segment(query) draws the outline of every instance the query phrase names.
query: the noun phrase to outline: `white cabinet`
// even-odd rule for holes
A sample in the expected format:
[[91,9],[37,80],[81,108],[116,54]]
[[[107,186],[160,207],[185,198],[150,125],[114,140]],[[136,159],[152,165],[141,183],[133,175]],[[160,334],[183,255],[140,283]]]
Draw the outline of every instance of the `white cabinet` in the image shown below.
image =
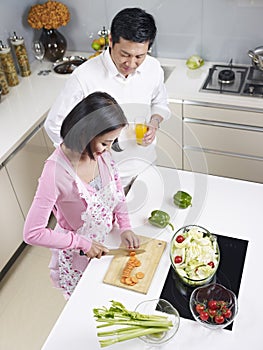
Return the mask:
[[37,186],[39,177],[40,177],[45,161],[49,155],[46,143],[42,129],[39,129],[30,139],[25,141],[25,142],[21,147],[6,164],[6,168],[13,187],[24,216],[25,218],[31,205]]
[[160,128],[157,132],[157,145],[156,149],[157,153],[157,165],[162,166],[180,169],[182,169],[182,101],[170,100],[169,106],[171,110],[171,117],[167,121],[163,121],[160,125]]
[[216,107],[209,105],[201,105],[186,103],[183,107],[183,132],[184,148],[183,165],[184,169],[189,170],[217,175],[258,182],[263,182],[263,113],[258,112]]
[[0,272],[21,244],[23,240],[22,232],[23,232],[24,219],[19,205],[15,194],[11,184],[5,166],[0,171],[0,194],[1,192],[0,201],[0,219],[1,231],[0,258]]

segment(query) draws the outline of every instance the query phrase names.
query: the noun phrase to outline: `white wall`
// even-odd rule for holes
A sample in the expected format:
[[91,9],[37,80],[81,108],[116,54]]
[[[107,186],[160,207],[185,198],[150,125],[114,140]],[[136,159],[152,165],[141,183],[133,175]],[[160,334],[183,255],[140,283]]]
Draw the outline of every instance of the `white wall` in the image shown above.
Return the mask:
[[[125,7],[133,7],[137,6],[143,8],[154,15],[158,28],[158,33],[154,53],[161,57],[186,58],[194,53],[198,53],[208,60],[227,62],[232,58],[235,63],[250,63],[250,59],[247,55],[247,51],[263,44],[262,28],[263,8],[263,0],[136,0],[62,0],[70,8],[71,22],[65,27],[61,27],[60,31],[65,35],[68,41],[68,50],[91,51],[90,45],[93,37],[104,25],[109,28],[113,16],[121,9]],[[6,43],[8,37],[16,31],[18,35],[23,35],[32,60],[31,47],[32,38],[40,36],[40,31],[32,29],[27,23],[27,14],[30,6],[45,1],[23,0],[0,0],[0,11],[1,15],[0,30],[0,40]]]

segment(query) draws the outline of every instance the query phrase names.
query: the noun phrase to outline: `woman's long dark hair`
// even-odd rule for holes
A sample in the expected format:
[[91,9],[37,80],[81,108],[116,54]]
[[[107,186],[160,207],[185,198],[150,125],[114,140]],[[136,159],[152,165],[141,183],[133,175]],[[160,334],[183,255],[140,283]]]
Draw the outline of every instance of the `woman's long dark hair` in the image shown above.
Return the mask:
[[[125,127],[128,123],[123,111],[114,98],[108,94],[103,92],[94,92],[86,97],[76,105],[63,121],[60,134],[66,147],[81,154],[87,152],[90,158],[94,159],[90,146],[90,142],[96,137],[120,128]],[[116,151],[119,148],[115,144]]]

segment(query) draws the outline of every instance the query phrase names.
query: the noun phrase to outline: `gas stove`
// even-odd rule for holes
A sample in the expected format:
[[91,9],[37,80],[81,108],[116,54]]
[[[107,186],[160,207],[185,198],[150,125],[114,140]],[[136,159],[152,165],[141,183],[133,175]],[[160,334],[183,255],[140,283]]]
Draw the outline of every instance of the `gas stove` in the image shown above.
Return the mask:
[[251,66],[239,65],[232,65],[232,61],[227,65],[222,64],[213,65],[209,70],[209,72],[203,85],[200,90],[202,92],[210,92],[224,94],[232,94],[253,97],[263,97],[263,71],[260,70]]

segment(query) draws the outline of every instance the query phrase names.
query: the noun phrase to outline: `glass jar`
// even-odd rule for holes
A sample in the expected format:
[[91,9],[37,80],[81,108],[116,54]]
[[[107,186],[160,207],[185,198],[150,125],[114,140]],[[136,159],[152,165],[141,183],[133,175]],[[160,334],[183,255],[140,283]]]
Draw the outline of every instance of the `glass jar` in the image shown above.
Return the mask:
[[11,38],[10,36],[10,41],[14,49],[14,50],[17,60],[20,70],[20,72],[21,76],[25,77],[30,75],[31,73],[28,57],[26,48],[24,42],[24,38],[20,36],[21,37],[17,37],[16,33],[14,31],[14,34]]
[[2,88],[2,95],[4,95],[8,93],[9,92],[9,88],[6,78],[5,74],[2,68],[1,63],[0,65],[0,84]]
[[19,81],[14,62],[11,54],[11,50],[9,46],[7,45],[3,45],[1,41],[0,44],[0,60],[1,64],[6,76],[7,81],[9,86],[14,86],[19,84]]

